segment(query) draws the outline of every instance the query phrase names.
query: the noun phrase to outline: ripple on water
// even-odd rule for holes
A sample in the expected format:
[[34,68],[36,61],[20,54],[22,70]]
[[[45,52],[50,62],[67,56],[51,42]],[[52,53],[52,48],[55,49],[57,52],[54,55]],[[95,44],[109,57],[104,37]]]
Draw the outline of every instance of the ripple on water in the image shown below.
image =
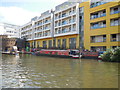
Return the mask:
[[[56,58],[44,57],[38,57],[30,55],[23,55],[21,59],[21,60],[12,56],[4,56],[3,65],[2,64],[3,87],[5,88],[9,88],[13,87],[18,88],[58,88],[93,88],[99,86],[98,88],[103,88],[107,87],[109,88],[113,88],[117,87],[117,83],[118,77],[117,78],[118,71],[117,67],[118,68],[116,63],[111,64],[109,63],[103,62],[101,63],[94,60],[82,60],[81,63],[77,62],[77,60],[73,60],[57,58],[59,59],[57,61]],[[0,69],[1,71],[1,67]]]

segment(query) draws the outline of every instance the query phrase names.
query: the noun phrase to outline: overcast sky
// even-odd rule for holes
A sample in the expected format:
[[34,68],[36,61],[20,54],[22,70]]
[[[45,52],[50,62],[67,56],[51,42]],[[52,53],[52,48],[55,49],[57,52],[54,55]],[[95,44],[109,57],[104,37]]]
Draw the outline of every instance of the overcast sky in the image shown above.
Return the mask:
[[54,9],[54,7],[68,0],[0,0],[0,22],[4,22],[17,25],[22,25],[30,21],[31,19],[32,18],[36,16],[40,16],[40,12],[41,13],[48,10],[53,9]]

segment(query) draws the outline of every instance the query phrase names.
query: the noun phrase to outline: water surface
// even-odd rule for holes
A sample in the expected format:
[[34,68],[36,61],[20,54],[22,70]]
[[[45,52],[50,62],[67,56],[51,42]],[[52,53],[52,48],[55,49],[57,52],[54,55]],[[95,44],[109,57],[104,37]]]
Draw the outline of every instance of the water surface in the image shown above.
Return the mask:
[[18,57],[10,55],[2,55],[2,87],[5,88],[118,88],[118,63],[102,62],[100,62],[96,60],[83,59],[81,60],[64,58],[46,57],[37,56],[29,55],[21,55]]

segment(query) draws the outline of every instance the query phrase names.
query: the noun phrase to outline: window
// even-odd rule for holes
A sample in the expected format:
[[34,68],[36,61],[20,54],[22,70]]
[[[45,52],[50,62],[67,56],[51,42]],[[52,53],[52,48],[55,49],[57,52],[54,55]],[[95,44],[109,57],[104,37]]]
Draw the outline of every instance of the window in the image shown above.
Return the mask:
[[66,28],[62,29],[62,33],[65,33],[66,32],[65,29]]
[[62,33],[61,32],[61,30],[58,30],[58,34]]
[[97,36],[91,36],[91,43],[104,42],[106,42],[106,35],[101,35]]
[[70,38],[69,41],[69,48],[72,49],[76,49],[76,38]]
[[58,39],[58,48],[61,48],[61,41],[62,40]]
[[49,40],[49,48],[52,48],[52,40]]
[[99,21],[101,22],[91,23],[91,29],[104,28],[106,27],[106,21]]
[[103,35],[103,42],[106,42],[106,35]]
[[97,2],[91,2],[90,8],[91,7],[92,8],[103,4],[108,3],[103,1],[99,1]]
[[58,32],[57,28],[55,31],[55,34],[59,33]]
[[112,49],[114,49],[118,46],[112,46],[111,45]]
[[39,48],[40,44],[39,40],[38,42],[37,40],[37,48]]
[[59,15],[59,18],[61,18],[61,15]]
[[114,14],[120,13],[120,5],[113,7],[109,10],[112,12],[109,13]]
[[69,15],[71,15],[71,11],[69,11]]
[[69,28],[69,33],[71,30],[71,25]]
[[117,19],[111,19],[111,20],[110,23],[111,21],[111,26],[115,26],[120,25],[120,18],[115,18]]
[[112,34],[111,37],[111,41],[117,41],[117,34]]
[[64,13],[63,12],[62,17],[65,17],[66,15],[66,13]]
[[65,49],[66,49],[66,39],[62,39],[62,48]]
[[95,41],[95,36],[92,36],[91,39],[91,43],[94,43]]
[[45,41],[43,41],[43,48],[47,48],[47,42]]
[[99,11],[97,12],[91,13],[91,19],[93,19],[101,17],[106,16],[106,10],[101,10],[103,11]]

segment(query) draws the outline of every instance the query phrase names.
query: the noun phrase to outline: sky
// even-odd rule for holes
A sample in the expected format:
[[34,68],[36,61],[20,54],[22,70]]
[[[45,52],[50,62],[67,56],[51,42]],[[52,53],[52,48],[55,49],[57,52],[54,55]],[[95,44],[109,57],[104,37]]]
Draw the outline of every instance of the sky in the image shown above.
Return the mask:
[[0,22],[11,23],[9,24],[20,25],[18,26],[24,25],[24,24],[29,22],[31,19],[32,18],[36,16],[40,16],[40,14],[48,10],[54,9],[55,7],[56,6],[68,0],[0,0]]

